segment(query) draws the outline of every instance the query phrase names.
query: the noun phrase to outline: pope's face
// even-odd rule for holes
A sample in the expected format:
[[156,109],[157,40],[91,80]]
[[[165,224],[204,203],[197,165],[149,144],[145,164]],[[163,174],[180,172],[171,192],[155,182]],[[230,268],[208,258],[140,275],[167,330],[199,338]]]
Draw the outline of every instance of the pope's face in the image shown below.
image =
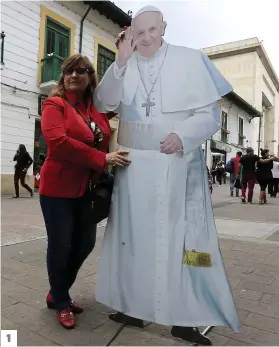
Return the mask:
[[156,12],[146,12],[141,14],[133,20],[132,24],[133,32],[133,37],[137,42],[137,50],[142,56],[149,57],[156,53],[160,47],[162,43],[162,37],[164,34],[166,23],[162,21],[161,13]]

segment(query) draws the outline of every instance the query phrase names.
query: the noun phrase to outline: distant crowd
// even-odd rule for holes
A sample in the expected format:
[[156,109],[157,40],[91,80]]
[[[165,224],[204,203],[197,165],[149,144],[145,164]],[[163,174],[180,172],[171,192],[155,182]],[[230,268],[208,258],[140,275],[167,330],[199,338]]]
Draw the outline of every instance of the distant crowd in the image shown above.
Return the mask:
[[[267,192],[273,199],[277,196],[279,189],[279,157],[272,154],[271,156],[268,149],[261,149],[261,156],[254,154],[254,149],[250,147],[246,149],[246,154],[239,152],[225,164],[223,161],[214,162],[210,171],[214,185],[217,181],[219,185],[226,184],[227,174],[230,176],[230,195],[238,197],[241,189],[241,199],[242,203],[253,203],[254,188],[256,183],[259,183],[260,189],[259,204],[267,204]],[[246,197],[247,187],[248,189],[248,193]]]

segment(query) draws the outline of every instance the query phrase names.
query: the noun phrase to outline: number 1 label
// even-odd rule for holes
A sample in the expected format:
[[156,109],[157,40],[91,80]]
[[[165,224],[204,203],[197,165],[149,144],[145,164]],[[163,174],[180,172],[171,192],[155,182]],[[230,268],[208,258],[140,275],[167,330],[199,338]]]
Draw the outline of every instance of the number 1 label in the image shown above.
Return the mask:
[[17,330],[1,330],[1,346],[4,347],[17,347]]

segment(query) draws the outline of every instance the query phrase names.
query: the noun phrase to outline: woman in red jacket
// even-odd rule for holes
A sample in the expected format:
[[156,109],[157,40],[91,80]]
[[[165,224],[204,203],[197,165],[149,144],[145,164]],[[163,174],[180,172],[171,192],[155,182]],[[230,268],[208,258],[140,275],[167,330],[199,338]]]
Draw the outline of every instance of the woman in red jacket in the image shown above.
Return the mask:
[[75,280],[78,272],[84,261],[94,248],[96,237],[96,227],[92,218],[92,202],[88,188],[90,180],[97,180],[106,169],[107,165],[125,166],[129,164],[129,160],[125,156],[128,151],[121,151],[107,154],[111,133],[109,122],[106,115],[98,112],[93,104],[93,93],[96,87],[96,80],[94,68],[87,57],[77,54],[66,59],[62,66],[62,74],[57,87],[52,93],[52,97],[48,98],[43,104],[41,125],[44,138],[48,148],[48,155],[41,170],[40,191],[40,202],[46,226],[48,239],[47,260],[48,275],[51,288],[46,299],[48,307],[57,309],[57,316],[60,324],[66,328],[73,328],[75,323],[74,313],[81,313],[84,309],[71,299],[69,291]]

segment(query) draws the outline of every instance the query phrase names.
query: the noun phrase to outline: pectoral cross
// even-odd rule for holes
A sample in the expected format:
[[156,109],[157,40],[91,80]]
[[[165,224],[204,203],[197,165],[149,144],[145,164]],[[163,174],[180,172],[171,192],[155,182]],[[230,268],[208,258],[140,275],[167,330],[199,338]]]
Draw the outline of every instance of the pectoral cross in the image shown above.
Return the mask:
[[146,117],[149,117],[151,107],[154,106],[155,106],[155,102],[151,102],[149,96],[146,100],[146,102],[142,104],[143,105],[141,106],[146,108]]

